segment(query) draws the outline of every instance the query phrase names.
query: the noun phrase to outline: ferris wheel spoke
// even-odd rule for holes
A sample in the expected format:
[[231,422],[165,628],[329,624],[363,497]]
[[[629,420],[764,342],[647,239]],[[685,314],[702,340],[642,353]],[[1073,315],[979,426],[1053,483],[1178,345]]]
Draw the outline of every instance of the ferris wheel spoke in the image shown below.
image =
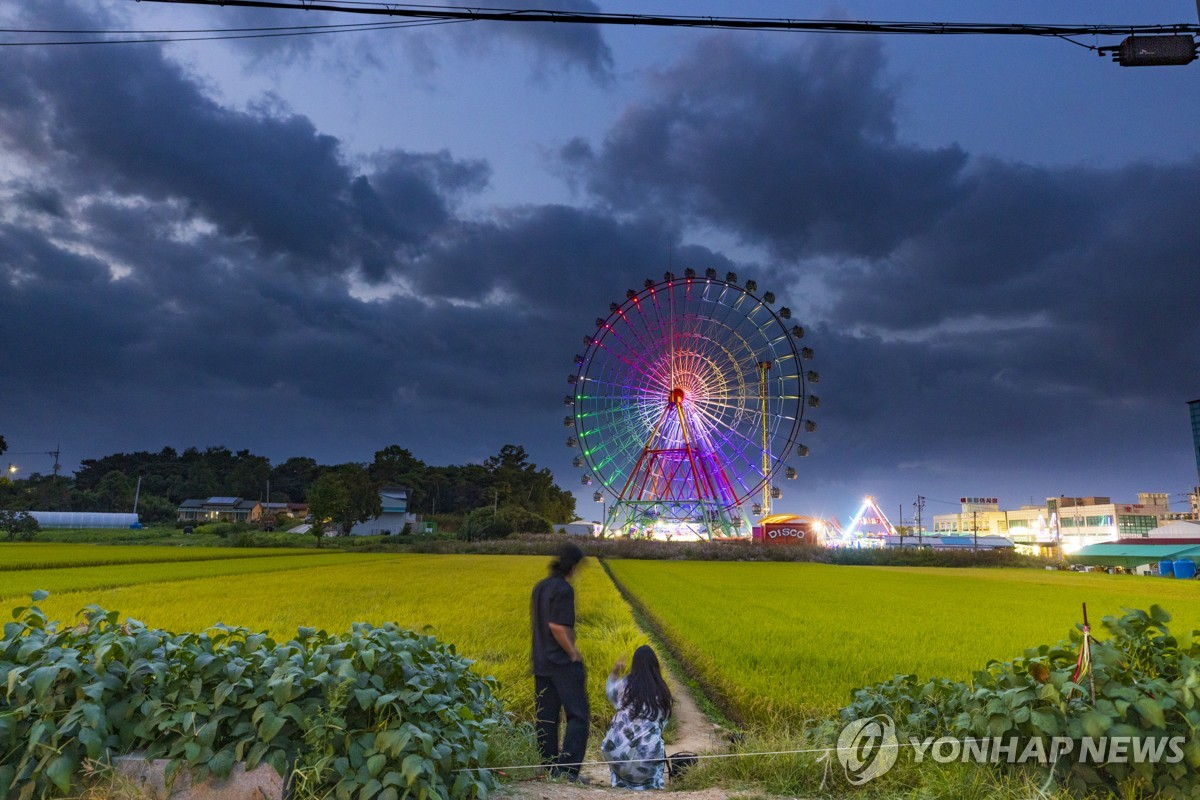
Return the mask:
[[618,306],[616,313],[625,325],[638,341],[640,346],[643,351],[649,349],[650,345],[644,340],[640,336],[626,312],[626,308],[633,308],[631,301],[627,301],[625,304]]
[[[628,420],[624,418],[615,418],[605,424],[589,427],[585,431],[581,431],[581,436],[594,436],[598,433],[602,433],[609,430],[615,431],[628,430],[633,435],[642,434],[649,435],[651,426],[643,426],[639,425],[636,430],[632,428]],[[645,427],[644,431],[641,429]]]
[[[662,338],[665,345],[664,349],[668,357],[668,366],[670,366],[674,355],[674,322],[673,315],[670,310],[664,315],[657,286],[650,286],[649,291],[656,318],[664,322],[665,328]],[[675,375],[668,373],[668,386],[674,385]]]
[[699,414],[709,420],[712,424],[714,428],[725,430],[740,437],[753,449],[761,449],[761,443],[750,438],[736,426],[721,425],[721,420],[707,409],[699,409]]
[[733,332],[740,340],[744,341],[744,337],[738,335],[730,319],[736,313],[732,303],[726,301],[726,297],[732,288],[727,284],[722,287],[720,294],[715,302],[717,308],[720,309],[721,315],[719,319],[712,317],[707,321],[718,330],[723,329]]
[[[603,338],[594,340],[594,346],[598,349],[602,349],[613,354],[613,356],[634,370],[640,372],[653,379],[657,379],[661,380],[661,376],[657,375],[651,370],[647,370],[643,365],[608,347],[604,343]],[[615,337],[620,341],[620,337]]]
[[[740,429],[735,427],[728,428],[728,430],[743,439],[749,447],[748,449],[753,449],[762,452],[762,442],[752,439]],[[760,466],[752,462],[744,455],[747,451],[747,448],[742,448],[737,450],[755,470],[761,470]],[[769,457],[777,463],[781,463],[782,455],[771,452],[769,447],[767,452]],[[767,476],[763,476],[765,480]]]

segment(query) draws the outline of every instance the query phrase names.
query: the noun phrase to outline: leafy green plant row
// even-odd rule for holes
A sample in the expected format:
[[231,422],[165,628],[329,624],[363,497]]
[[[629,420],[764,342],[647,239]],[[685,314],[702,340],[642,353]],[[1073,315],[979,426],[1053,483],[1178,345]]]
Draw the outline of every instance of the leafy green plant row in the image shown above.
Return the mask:
[[[1073,681],[1083,633],[1073,631],[1069,641],[1027,650],[1025,656],[1008,662],[991,661],[968,682],[939,679],[922,682],[912,675],[897,675],[893,680],[855,691],[852,703],[840,712],[845,722],[885,714],[893,718],[902,741],[909,737],[1016,738],[1022,747],[1035,738],[1068,737],[1076,742],[1072,755],[1061,760],[1055,778],[1070,790],[1108,789],[1122,796],[1200,797],[1200,632],[1194,632],[1190,644],[1184,645],[1168,631],[1169,614],[1156,604],[1148,611],[1126,609],[1122,617],[1106,616],[1102,623],[1109,636],[1091,643],[1092,676]],[[1182,760],[1108,760],[1093,764],[1082,758],[1081,740],[1102,737],[1129,737],[1133,739],[1182,740]]]
[[236,761],[251,769],[265,762],[291,781],[298,797],[332,796],[342,800],[486,797],[493,784],[486,762],[489,736],[504,720],[493,679],[477,677],[453,647],[389,624],[377,627],[357,622],[347,635],[302,628],[294,639],[281,643],[243,628],[218,626],[205,633],[174,633],[153,629],[92,605],[78,625],[63,628],[35,606],[15,609],[0,641],[0,668],[8,677],[0,709],[0,799],[30,800],[72,791],[85,761],[106,763],[115,755],[144,750],[147,757],[171,759],[170,777],[186,764],[195,780],[227,776]]

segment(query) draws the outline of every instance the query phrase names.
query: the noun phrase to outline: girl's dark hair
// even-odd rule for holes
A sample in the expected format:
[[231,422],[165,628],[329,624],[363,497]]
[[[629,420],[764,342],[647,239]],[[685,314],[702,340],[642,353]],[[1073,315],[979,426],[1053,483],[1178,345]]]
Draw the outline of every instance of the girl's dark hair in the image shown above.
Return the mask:
[[630,672],[626,680],[621,705],[629,707],[633,716],[643,718],[651,718],[661,715],[669,715],[673,702],[670,690],[662,676],[658,659],[653,649],[647,645],[642,645],[635,650],[631,661]]

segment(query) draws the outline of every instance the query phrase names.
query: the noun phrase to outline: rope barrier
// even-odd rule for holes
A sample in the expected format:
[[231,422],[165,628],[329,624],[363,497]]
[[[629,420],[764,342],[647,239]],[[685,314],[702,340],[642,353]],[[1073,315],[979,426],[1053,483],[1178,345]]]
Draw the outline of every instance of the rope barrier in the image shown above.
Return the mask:
[[[773,751],[697,754],[690,756],[698,760],[728,758],[753,757],[821,753],[826,754],[839,751],[838,746]],[[556,767],[592,766],[644,762],[649,759],[625,759],[623,760],[605,760],[562,763],[550,765],[542,764],[463,768],[451,771],[458,772],[485,769],[496,771],[508,771],[526,769],[542,769]],[[888,749],[915,746],[915,742],[898,742],[881,744],[880,749]],[[962,742],[978,741],[974,737],[956,740]],[[668,761],[672,757],[668,755],[663,761]]]

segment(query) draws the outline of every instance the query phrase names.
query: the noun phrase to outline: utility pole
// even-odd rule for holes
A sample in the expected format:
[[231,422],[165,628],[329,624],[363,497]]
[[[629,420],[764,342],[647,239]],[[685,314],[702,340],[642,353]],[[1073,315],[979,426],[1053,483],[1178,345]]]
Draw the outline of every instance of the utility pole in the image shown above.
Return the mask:
[[53,451],[48,451],[46,454],[54,457],[53,476],[56,479],[60,470],[60,457],[61,453],[60,449],[60,445],[56,445],[56,449]]
[[762,472],[764,479],[762,506],[762,517],[771,515],[771,488],[769,479],[770,473],[770,442],[768,426],[768,399],[767,384],[769,371],[772,367],[772,362],[764,360],[757,363],[759,382],[759,394],[762,423]]
[[973,522],[974,550],[977,554],[978,550],[978,539],[977,516],[977,510],[973,510],[972,513],[973,518]]
[[921,518],[922,512],[925,505],[925,498],[919,494],[915,504],[917,512],[917,530],[918,544],[920,547],[923,543],[923,536]]
[[139,475],[138,480],[135,491],[135,498],[133,504],[133,512],[136,516],[139,501],[140,497],[140,488],[142,484],[142,477],[143,476]]

